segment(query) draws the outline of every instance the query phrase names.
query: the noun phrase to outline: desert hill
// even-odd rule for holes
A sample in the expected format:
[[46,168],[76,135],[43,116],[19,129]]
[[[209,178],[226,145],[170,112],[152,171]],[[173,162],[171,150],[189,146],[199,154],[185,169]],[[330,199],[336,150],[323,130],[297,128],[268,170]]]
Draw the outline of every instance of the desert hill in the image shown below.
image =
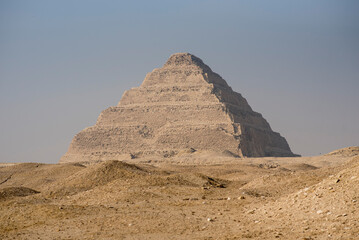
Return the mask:
[[354,147],[349,147],[336,150],[329,153],[326,155],[331,155],[348,156],[354,156],[359,155],[359,147],[352,146]]
[[239,160],[235,157],[220,153],[216,155],[188,151],[177,157],[157,159],[153,158],[137,159],[129,159],[125,162],[118,161],[92,162],[85,164],[44,164],[30,163],[0,166],[0,239],[209,239],[356,239],[359,235],[357,205],[358,196],[359,162],[358,156],[349,156],[345,153],[312,157],[280,158],[250,158]]
[[[293,234],[306,235],[311,238],[330,239],[357,239],[359,236],[359,214],[358,210],[359,188],[359,157],[355,157],[350,163],[346,164],[345,168],[340,172],[335,171],[316,184],[303,188],[296,192],[281,198],[274,203],[266,204],[255,209],[249,218],[255,221],[261,220],[258,225],[261,232],[276,230],[278,235],[284,229],[292,229]],[[254,231],[258,231],[258,227],[254,226]]]

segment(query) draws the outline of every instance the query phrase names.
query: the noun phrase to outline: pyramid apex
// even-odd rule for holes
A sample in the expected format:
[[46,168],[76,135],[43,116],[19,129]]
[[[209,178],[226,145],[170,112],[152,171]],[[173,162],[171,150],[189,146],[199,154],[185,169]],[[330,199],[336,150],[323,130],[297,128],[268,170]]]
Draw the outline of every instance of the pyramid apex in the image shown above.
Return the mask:
[[186,52],[184,53],[175,53],[171,55],[167,61],[164,66],[170,66],[189,65],[196,65],[201,67],[205,67],[206,66],[201,59],[192,54]]

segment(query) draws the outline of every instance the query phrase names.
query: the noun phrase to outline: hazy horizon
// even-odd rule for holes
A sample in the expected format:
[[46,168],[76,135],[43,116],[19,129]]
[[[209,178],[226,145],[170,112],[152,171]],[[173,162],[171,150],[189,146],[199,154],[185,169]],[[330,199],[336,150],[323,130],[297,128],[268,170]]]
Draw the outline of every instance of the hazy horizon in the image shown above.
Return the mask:
[[354,0],[282,1],[210,1],[90,1],[0,0],[0,141],[1,147],[0,162],[37,162],[56,163],[67,150],[74,135],[83,129],[94,124],[101,111],[118,104],[124,91],[140,85],[148,72],[163,65],[171,54],[178,52],[189,52],[200,58],[215,72],[222,76],[232,88],[246,98],[253,110],[261,113],[274,130],[286,138],[293,152],[305,156],[323,154],[340,148],[359,145],[359,14],[359,2]]

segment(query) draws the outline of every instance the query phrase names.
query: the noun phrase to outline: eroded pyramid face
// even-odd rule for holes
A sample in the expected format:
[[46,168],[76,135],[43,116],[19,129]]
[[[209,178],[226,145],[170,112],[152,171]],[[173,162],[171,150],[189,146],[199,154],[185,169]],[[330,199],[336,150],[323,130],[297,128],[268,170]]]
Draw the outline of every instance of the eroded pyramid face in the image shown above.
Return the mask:
[[91,161],[121,159],[125,156],[139,157],[150,155],[169,157],[190,149],[195,150],[204,150],[220,152],[229,152],[236,156],[258,157],[265,156],[293,156],[286,140],[277,133],[272,131],[268,123],[260,114],[253,111],[244,98],[229,87],[225,80],[215,73],[197,57],[188,53],[176,53],[171,56],[162,68],[155,69],[147,75],[140,87],[126,91],[117,106],[108,108],[101,113],[95,125],[83,130],[75,136],[67,152],[59,161],[64,162]]

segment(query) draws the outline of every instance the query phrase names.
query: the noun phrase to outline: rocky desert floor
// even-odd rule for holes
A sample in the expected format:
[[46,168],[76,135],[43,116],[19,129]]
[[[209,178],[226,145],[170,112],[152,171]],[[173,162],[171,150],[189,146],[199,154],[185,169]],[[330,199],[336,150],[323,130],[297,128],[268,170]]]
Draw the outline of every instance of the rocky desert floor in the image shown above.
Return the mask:
[[167,159],[152,158],[123,161],[109,161],[92,164],[45,164],[33,163],[11,164],[0,164],[0,239],[308,239],[359,239],[359,149],[349,148],[325,155],[314,157],[280,158],[250,158],[242,159],[220,154],[197,152]]

